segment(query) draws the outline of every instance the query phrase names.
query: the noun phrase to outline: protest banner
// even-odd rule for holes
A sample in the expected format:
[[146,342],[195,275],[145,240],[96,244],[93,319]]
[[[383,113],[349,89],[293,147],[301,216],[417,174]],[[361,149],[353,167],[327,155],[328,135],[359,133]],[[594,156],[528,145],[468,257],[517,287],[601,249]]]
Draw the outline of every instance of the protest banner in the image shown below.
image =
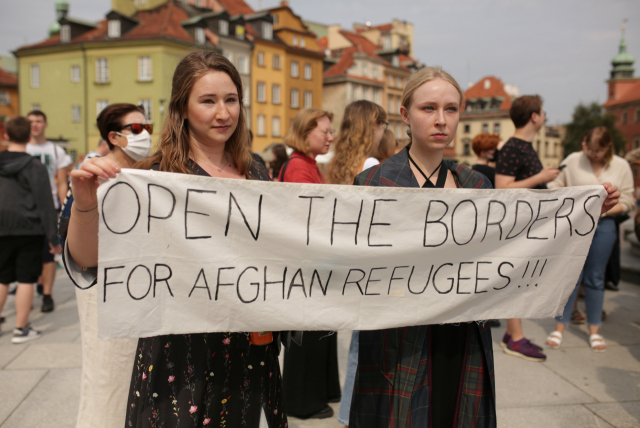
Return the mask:
[[549,191],[527,190],[414,189],[278,183],[223,179],[150,171],[126,170],[99,186],[99,253],[98,280],[99,334],[100,338],[141,337],[167,334],[231,331],[326,330],[366,330],[404,326],[508,318],[544,318],[560,313],[577,281],[592,240],[606,193],[602,186],[586,186]]

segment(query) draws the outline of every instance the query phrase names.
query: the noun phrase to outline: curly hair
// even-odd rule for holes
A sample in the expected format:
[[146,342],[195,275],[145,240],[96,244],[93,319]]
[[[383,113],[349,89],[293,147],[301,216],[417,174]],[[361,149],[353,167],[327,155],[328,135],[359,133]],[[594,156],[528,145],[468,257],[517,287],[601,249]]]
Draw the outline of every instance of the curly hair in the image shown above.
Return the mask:
[[250,147],[249,133],[245,116],[242,81],[237,70],[229,60],[222,55],[213,51],[197,50],[191,52],[184,57],[177,66],[173,76],[171,97],[168,105],[167,114],[160,140],[160,146],[152,156],[136,164],[134,168],[149,169],[154,164],[160,164],[160,171],[174,172],[190,174],[195,172],[188,166],[189,160],[194,157],[190,143],[190,133],[188,120],[183,118],[187,116],[189,96],[196,81],[209,72],[214,71],[224,72],[231,78],[237,90],[240,106],[240,112],[236,129],[225,144],[225,152],[230,155],[236,167],[241,174],[246,174],[253,160]]
[[361,163],[374,149],[373,145],[374,139],[374,126],[379,123],[385,122],[387,118],[386,113],[382,107],[372,102],[364,100],[360,100],[352,103],[346,107],[335,146],[334,156],[329,164],[327,172],[327,182],[333,184],[350,184],[354,178]]
[[479,157],[483,151],[488,151],[496,148],[500,141],[500,139],[498,135],[486,133],[482,133],[475,136],[472,141],[472,148],[475,154]]

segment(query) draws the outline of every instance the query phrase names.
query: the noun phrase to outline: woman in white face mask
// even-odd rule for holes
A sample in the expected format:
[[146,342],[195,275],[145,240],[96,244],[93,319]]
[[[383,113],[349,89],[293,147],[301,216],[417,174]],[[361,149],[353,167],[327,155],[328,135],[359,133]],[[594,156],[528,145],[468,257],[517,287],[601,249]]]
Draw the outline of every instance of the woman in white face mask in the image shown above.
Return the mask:
[[[76,427],[102,426],[107,427],[124,427],[129,386],[129,377],[121,374],[130,372],[135,353],[137,339],[121,339],[102,341],[97,339],[97,304],[96,287],[81,288],[82,281],[77,282],[72,275],[72,280],[76,286],[76,295],[81,331],[83,362],[82,370],[80,407]],[[109,144],[110,152],[107,156],[122,168],[131,168],[137,162],[144,159],[150,155],[152,126],[147,124],[143,109],[138,106],[120,103],[107,106],[96,119],[101,136]],[[73,206],[73,187],[63,207],[60,219],[60,236],[63,242],[67,235],[69,220],[81,216]],[[95,158],[86,162],[95,162]],[[91,210],[92,215],[98,210]]]

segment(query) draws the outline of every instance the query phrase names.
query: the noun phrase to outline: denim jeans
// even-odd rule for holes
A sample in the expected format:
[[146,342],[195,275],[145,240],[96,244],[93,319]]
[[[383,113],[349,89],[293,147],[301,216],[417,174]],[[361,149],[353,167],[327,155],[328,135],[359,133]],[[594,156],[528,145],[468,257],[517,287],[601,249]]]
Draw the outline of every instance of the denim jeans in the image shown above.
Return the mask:
[[564,309],[563,315],[555,318],[557,322],[565,324],[569,323],[574,303],[577,297],[580,284],[584,285],[587,315],[587,323],[590,325],[601,325],[601,320],[604,296],[605,274],[606,269],[609,258],[616,240],[616,226],[613,218],[606,217],[600,219],[583,268],[579,280]]
[[358,362],[359,338],[359,331],[353,331],[349,350],[347,371],[342,393],[342,395],[338,417],[338,422],[344,425],[349,425],[349,417],[352,398]]

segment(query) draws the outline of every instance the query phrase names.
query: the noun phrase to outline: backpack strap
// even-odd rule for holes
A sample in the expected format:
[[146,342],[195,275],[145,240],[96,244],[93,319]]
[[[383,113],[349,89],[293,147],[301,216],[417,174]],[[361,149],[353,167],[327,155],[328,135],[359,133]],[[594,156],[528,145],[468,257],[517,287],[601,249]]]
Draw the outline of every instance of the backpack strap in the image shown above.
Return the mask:
[[284,181],[286,170],[287,167],[289,162],[293,159],[297,159],[302,160],[297,157],[294,157],[292,156],[288,158],[282,166],[278,177],[280,182]]

